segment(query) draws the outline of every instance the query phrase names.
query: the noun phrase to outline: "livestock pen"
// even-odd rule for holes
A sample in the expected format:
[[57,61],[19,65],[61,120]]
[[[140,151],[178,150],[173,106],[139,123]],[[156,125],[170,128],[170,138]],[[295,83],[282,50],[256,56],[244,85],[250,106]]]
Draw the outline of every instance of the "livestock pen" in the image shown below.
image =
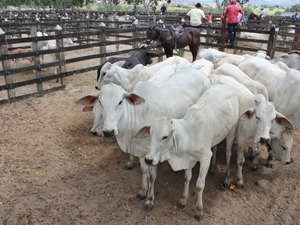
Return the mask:
[[[94,71],[110,56],[114,56],[122,54],[126,54],[136,48],[144,41],[146,37],[145,33],[148,27],[154,24],[159,20],[163,19],[165,23],[172,24],[176,26],[181,24],[180,16],[160,16],[156,15],[150,16],[142,15],[134,17],[124,20],[116,16],[103,18],[100,13],[92,12],[88,14],[69,13],[70,19],[53,18],[37,12],[31,12],[30,16],[25,17],[23,12],[20,16],[14,17],[7,21],[1,19],[1,29],[0,38],[2,70],[0,72],[1,79],[0,86],[0,103],[9,102],[34,95],[41,95],[48,92],[64,89],[66,84],[66,77],[90,71]],[[266,38],[262,40],[237,37],[233,51],[235,53],[242,50],[254,52],[258,50],[265,50],[269,56],[273,57],[276,52],[289,52],[290,50],[299,48],[299,42],[295,41],[299,39],[299,32],[288,33],[286,29],[276,27],[277,25],[270,22],[264,24],[265,29],[254,27],[249,22],[249,27],[243,27],[238,29],[238,33],[244,32],[248,32],[259,34],[263,34]],[[210,26],[203,26],[202,30],[200,48],[208,48],[213,47],[221,49],[229,48],[226,42],[226,36],[223,34],[226,29],[217,22]],[[57,48],[38,51],[37,46],[40,41],[56,40]],[[63,46],[63,39],[68,38],[73,39],[75,45],[67,47]],[[49,32],[50,36],[37,37],[36,34],[37,31]],[[256,47],[241,46],[239,42],[248,43],[255,43]],[[23,59],[33,58],[33,64],[24,64]],[[80,62],[81,68],[72,69],[72,65]],[[158,56],[162,55],[162,49],[158,47]],[[288,40],[279,39],[278,36],[286,36]],[[40,59],[44,55],[47,61],[43,63]],[[19,51],[15,54],[13,49],[23,49],[23,51]],[[22,62],[20,67],[16,65],[15,61]],[[183,57],[184,51],[177,53]],[[264,44],[267,48],[261,48]],[[110,51],[106,48],[110,45]],[[60,78],[60,82],[54,82]],[[56,29],[56,25],[61,25]]]
[[[153,210],[149,212],[144,211],[142,203],[136,199],[135,194],[139,190],[141,178],[140,169],[136,166],[130,171],[122,169],[129,156],[120,151],[115,139],[94,136],[89,133],[93,118],[92,113],[83,113],[81,107],[75,104],[75,100],[94,91],[96,73],[92,70],[75,76],[68,76],[64,90],[49,93],[41,98],[31,98],[16,102],[0,105],[0,189],[0,223],[4,225],[19,224],[74,224],[137,225],[141,224],[150,225],[164,224],[173,225],[196,225],[201,224],[193,219],[194,202],[196,201],[196,176],[199,166],[195,166],[187,206],[181,210],[176,205],[182,193],[184,178],[183,170],[174,174],[167,163],[159,165],[155,192],[156,204]],[[250,170],[250,161],[246,160],[244,169],[245,189],[223,190],[222,185],[225,169],[225,154],[221,150],[218,155],[218,169],[215,175],[207,177],[203,200],[205,204],[205,219],[200,223],[204,225],[215,224],[248,225],[259,224],[268,225],[297,224],[300,219],[298,211],[300,207],[300,165],[300,132],[295,132],[293,155],[294,163],[285,166],[276,161],[273,169],[264,167],[266,152],[260,157],[260,167],[256,172]],[[64,48],[65,60],[100,53],[100,46],[78,50],[70,50],[80,45]],[[96,58],[92,60],[78,61],[66,64],[66,71],[77,70],[86,67],[98,66],[100,59]],[[116,50],[116,45],[107,45],[106,50],[110,54]],[[120,51],[132,48],[132,42],[127,45],[120,44]],[[25,80],[34,76],[30,69],[28,73],[22,72]],[[57,35],[49,35],[35,40],[48,40]],[[31,46],[32,39],[27,42],[22,42],[22,47]],[[236,167],[236,158],[233,153],[232,170]],[[82,36],[82,46],[87,45],[86,36]],[[110,41],[115,41],[115,37],[105,37]],[[56,23],[48,28],[54,30]],[[31,66],[22,62],[22,67]],[[132,30],[127,34],[132,37]],[[56,76],[51,81],[55,84]],[[73,34],[65,33],[63,37]],[[37,85],[33,83],[35,91]],[[185,58],[190,56],[185,53]],[[89,40],[89,44],[95,43]]]

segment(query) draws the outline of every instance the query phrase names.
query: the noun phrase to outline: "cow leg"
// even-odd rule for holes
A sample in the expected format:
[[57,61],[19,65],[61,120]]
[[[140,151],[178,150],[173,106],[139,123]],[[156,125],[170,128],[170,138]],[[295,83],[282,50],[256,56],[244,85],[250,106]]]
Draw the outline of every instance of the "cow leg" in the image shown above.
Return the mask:
[[205,185],[205,180],[209,167],[212,154],[211,149],[207,149],[201,158],[200,161],[199,175],[196,184],[197,197],[196,210],[195,219],[199,221],[203,219],[203,205],[202,196]]
[[131,170],[133,168],[134,164],[134,156],[130,155],[128,160],[125,166],[124,167],[125,170]]
[[245,160],[244,155],[243,144],[238,142],[237,147],[237,186],[238,188],[242,188],[244,184],[243,179],[242,171]]
[[148,188],[147,197],[146,201],[144,205],[144,209],[147,211],[151,210],[154,206],[154,185],[157,174],[157,166],[149,166],[148,184]]
[[212,158],[209,171],[209,175],[214,175],[217,169],[217,167],[216,156],[218,147],[216,146],[215,145],[212,149]]
[[139,191],[137,195],[137,197],[140,201],[141,200],[145,199],[147,195],[148,185],[148,178],[147,180],[148,172],[148,167],[145,162],[145,158],[141,158],[139,159],[140,161],[140,165],[142,173],[142,187]]
[[184,208],[186,205],[189,193],[189,187],[190,181],[192,177],[192,170],[190,169],[186,170],[185,171],[185,182],[184,187],[183,196],[180,200],[178,204],[178,208]]
[[268,148],[268,158],[266,163],[266,167],[271,168],[273,168],[273,152],[270,146],[266,147]]
[[225,184],[225,188],[227,188],[229,187],[231,183],[230,170],[230,163],[232,152],[232,147],[235,136],[236,131],[235,127],[234,127],[226,138],[226,171]]
[[259,145],[255,145],[253,146],[254,156],[251,167],[251,170],[256,171],[258,168],[258,156],[260,155],[261,149],[261,145],[257,144]]

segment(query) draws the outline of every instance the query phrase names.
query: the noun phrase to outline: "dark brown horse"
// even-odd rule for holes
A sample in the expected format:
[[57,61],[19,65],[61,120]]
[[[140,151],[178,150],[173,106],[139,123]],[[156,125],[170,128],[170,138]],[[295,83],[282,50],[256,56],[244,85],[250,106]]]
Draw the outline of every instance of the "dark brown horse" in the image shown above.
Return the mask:
[[173,50],[176,49],[185,48],[183,47],[189,46],[189,48],[193,56],[193,61],[195,61],[197,56],[198,48],[199,50],[200,35],[200,31],[195,28],[188,27],[183,29],[183,34],[177,37],[175,37],[175,31],[172,30],[171,26],[168,26],[160,27],[157,25],[152,27],[147,30],[147,39],[161,42],[162,46],[167,57],[169,57],[173,56]]

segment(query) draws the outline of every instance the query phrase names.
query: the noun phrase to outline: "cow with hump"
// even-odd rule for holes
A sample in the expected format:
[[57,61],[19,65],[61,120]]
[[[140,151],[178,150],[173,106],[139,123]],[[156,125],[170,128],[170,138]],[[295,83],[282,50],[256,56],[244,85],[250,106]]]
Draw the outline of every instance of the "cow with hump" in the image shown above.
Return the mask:
[[[294,130],[300,127],[300,109],[299,105],[300,91],[299,87],[300,83],[300,72],[294,69],[283,70],[265,59],[250,58],[237,65],[243,71],[251,78],[265,85],[268,91],[270,101],[274,103],[275,108],[282,114],[286,116],[293,125],[293,126],[288,127],[280,132],[280,139],[275,137],[271,139],[269,157],[267,164],[268,168],[273,166],[272,162],[273,156],[284,164],[288,164],[292,162],[291,151],[292,151],[293,139],[292,135]],[[271,137],[279,133],[277,131],[271,130]]]
[[239,103],[236,94],[232,91],[230,87],[223,85],[214,85],[204,92],[195,105],[191,106],[186,113],[183,118],[179,119],[168,117],[162,117],[155,119],[151,125],[143,128],[137,133],[136,137],[144,137],[150,136],[151,139],[149,151],[145,158],[146,163],[155,166],[159,163],[167,160],[174,171],[185,170],[185,182],[183,196],[179,203],[179,207],[184,207],[187,201],[189,190],[189,183],[192,176],[192,169],[198,161],[200,164],[199,174],[196,185],[197,194],[196,213],[195,218],[200,221],[203,216],[203,208],[202,195],[205,184],[205,180],[209,167],[212,154],[211,148],[218,144],[226,138],[227,144],[227,148],[230,149],[233,142],[238,121],[239,113]]
[[144,157],[147,152],[149,144],[149,138],[135,138],[134,136],[140,128],[148,124],[154,119],[159,116],[168,116],[176,118],[182,117],[188,108],[196,102],[204,91],[209,87],[210,83],[209,79],[198,70],[186,68],[176,72],[171,76],[165,80],[155,79],[137,83],[133,90],[130,93],[120,86],[115,84],[107,84],[102,87],[96,99],[101,108],[101,113],[103,117],[103,134],[107,136],[113,135],[116,136],[120,149],[125,152],[140,158],[140,162],[142,171],[142,188],[139,192],[138,197],[142,199],[146,197],[147,192],[152,194],[151,201],[145,201],[145,209],[151,209],[154,204],[154,186],[148,186],[147,180],[149,180],[146,174],[150,174],[152,180],[156,175],[156,167],[152,167],[148,168],[145,163]]

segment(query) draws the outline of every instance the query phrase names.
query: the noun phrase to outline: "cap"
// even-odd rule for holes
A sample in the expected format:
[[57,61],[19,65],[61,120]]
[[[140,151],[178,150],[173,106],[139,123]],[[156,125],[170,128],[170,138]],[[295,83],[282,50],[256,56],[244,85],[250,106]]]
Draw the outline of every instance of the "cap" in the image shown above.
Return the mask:
[[198,2],[195,6],[195,7],[200,8],[202,7],[201,3]]

